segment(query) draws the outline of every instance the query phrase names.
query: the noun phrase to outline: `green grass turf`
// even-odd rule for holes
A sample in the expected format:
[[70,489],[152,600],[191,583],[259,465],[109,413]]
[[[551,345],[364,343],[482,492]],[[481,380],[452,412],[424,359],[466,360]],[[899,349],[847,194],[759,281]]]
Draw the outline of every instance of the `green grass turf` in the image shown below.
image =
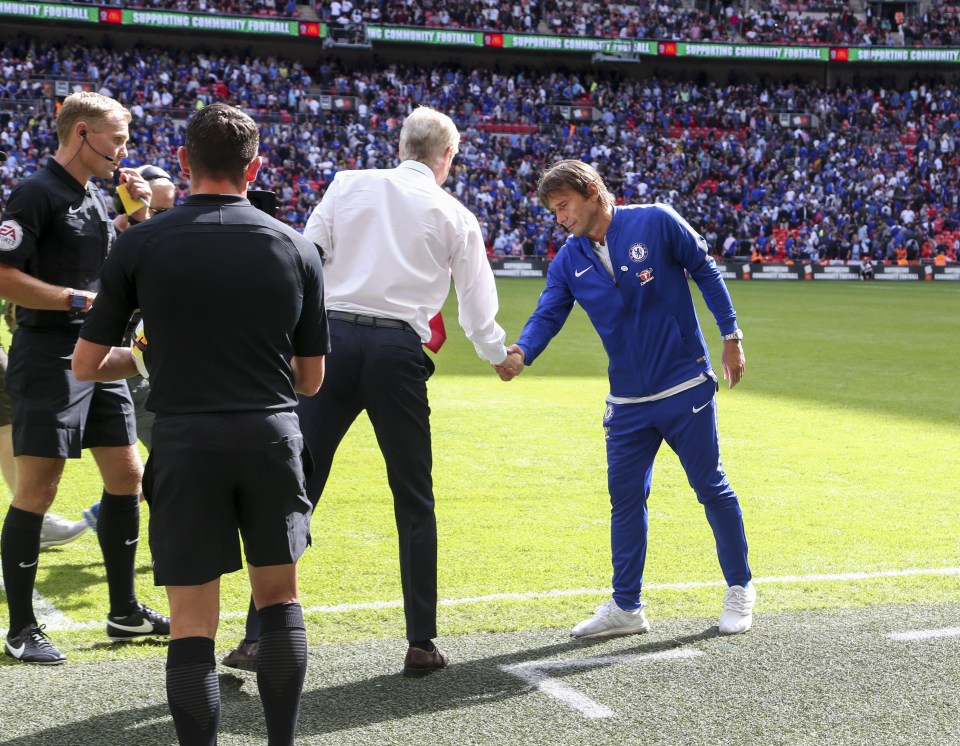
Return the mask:
[[[960,362],[960,289],[948,283],[880,284],[733,283],[729,285],[745,333],[746,377],[733,392],[721,387],[719,409],[723,462],[741,499],[756,577],[960,567],[960,523],[954,497],[960,466],[960,393],[953,375]],[[439,578],[441,599],[572,589],[603,589],[609,585],[609,516],[601,419],[604,408],[606,359],[595,333],[578,307],[546,353],[516,381],[503,384],[477,356],[458,328],[452,296],[445,313],[449,337],[430,385],[440,546]],[[301,591],[305,607],[400,600],[395,527],[383,464],[367,419],[361,417],[340,447],[326,493],[314,518],[315,545],[301,562]],[[657,589],[656,585],[721,580],[709,528],[674,455],[664,446],[658,459],[650,505],[651,534],[646,578],[651,617],[711,617],[719,612],[720,588]],[[761,584],[758,613],[805,608],[839,608],[903,602],[960,601],[955,576]],[[598,595],[496,600],[440,607],[440,634],[567,627],[587,614],[604,596]],[[95,540],[91,536],[41,555],[38,591],[76,622],[99,622],[105,610],[106,591]],[[403,636],[402,609],[394,608],[309,614],[310,643]],[[75,660],[160,655],[161,646],[106,647],[99,627],[75,632],[57,631],[54,640]],[[542,280],[500,279],[501,321],[512,342],[535,305]],[[89,459],[67,466],[55,511],[72,517],[100,494],[100,483]],[[244,574],[224,577],[221,648],[240,638],[248,591]],[[146,602],[166,609],[163,592],[153,587],[145,538],[139,554],[139,593]],[[698,309],[717,366],[721,345],[714,321],[698,298]]]

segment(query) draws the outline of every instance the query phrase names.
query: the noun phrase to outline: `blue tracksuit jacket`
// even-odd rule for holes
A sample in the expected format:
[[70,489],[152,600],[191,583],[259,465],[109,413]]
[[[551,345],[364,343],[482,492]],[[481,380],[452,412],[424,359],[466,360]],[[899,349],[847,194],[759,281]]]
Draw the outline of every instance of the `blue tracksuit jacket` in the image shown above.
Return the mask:
[[570,236],[549,267],[546,285],[535,311],[517,340],[530,366],[562,327],[575,301],[583,307],[600,336],[609,360],[610,395],[633,398],[653,396],[711,370],[708,350],[699,326],[684,269],[696,281],[723,335],[738,328],[732,302],[713,259],[707,255],[705,240],[674,210],[663,203],[617,207],[606,235],[615,277],[611,277],[596,256],[588,238]]

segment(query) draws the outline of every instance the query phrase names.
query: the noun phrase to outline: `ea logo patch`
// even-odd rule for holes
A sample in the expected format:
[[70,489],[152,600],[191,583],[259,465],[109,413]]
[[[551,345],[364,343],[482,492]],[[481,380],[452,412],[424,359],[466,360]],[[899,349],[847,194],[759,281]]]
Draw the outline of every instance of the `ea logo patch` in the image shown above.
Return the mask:
[[654,279],[652,269],[647,268],[637,273],[637,277],[641,280],[641,287]]
[[0,251],[10,251],[16,249],[21,243],[23,236],[23,231],[20,225],[14,220],[7,220],[0,224]]
[[648,257],[649,252],[646,246],[642,243],[637,243],[630,246],[628,253],[631,260],[636,263],[642,262]]
[[604,423],[608,422],[612,419],[614,412],[613,404],[608,404],[605,411],[603,418]]

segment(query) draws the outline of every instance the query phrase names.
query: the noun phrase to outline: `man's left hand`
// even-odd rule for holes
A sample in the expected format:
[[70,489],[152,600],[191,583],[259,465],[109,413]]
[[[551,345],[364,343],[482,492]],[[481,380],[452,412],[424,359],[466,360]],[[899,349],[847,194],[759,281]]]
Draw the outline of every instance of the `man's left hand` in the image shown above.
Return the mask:
[[725,340],[722,355],[722,366],[724,378],[728,383],[728,388],[731,389],[741,380],[745,370],[745,356],[743,350],[741,340]]
[[524,368],[524,354],[521,348],[514,344],[507,348],[508,356],[501,364],[491,365],[503,381],[510,381],[522,372]]

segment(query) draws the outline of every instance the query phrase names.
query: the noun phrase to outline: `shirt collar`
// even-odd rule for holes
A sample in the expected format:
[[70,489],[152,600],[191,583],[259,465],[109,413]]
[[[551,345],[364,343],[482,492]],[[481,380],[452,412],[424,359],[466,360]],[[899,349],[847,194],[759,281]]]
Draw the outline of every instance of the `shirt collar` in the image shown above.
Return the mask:
[[79,194],[85,194],[88,186],[79,182],[58,162],[51,156],[46,163],[47,168]]
[[421,174],[427,176],[432,180],[435,181],[436,177],[432,169],[424,163],[413,160],[405,160],[397,168],[407,168],[416,171]]
[[236,194],[195,194],[189,196],[184,202],[184,204],[236,204],[241,205],[250,204],[249,200]]

